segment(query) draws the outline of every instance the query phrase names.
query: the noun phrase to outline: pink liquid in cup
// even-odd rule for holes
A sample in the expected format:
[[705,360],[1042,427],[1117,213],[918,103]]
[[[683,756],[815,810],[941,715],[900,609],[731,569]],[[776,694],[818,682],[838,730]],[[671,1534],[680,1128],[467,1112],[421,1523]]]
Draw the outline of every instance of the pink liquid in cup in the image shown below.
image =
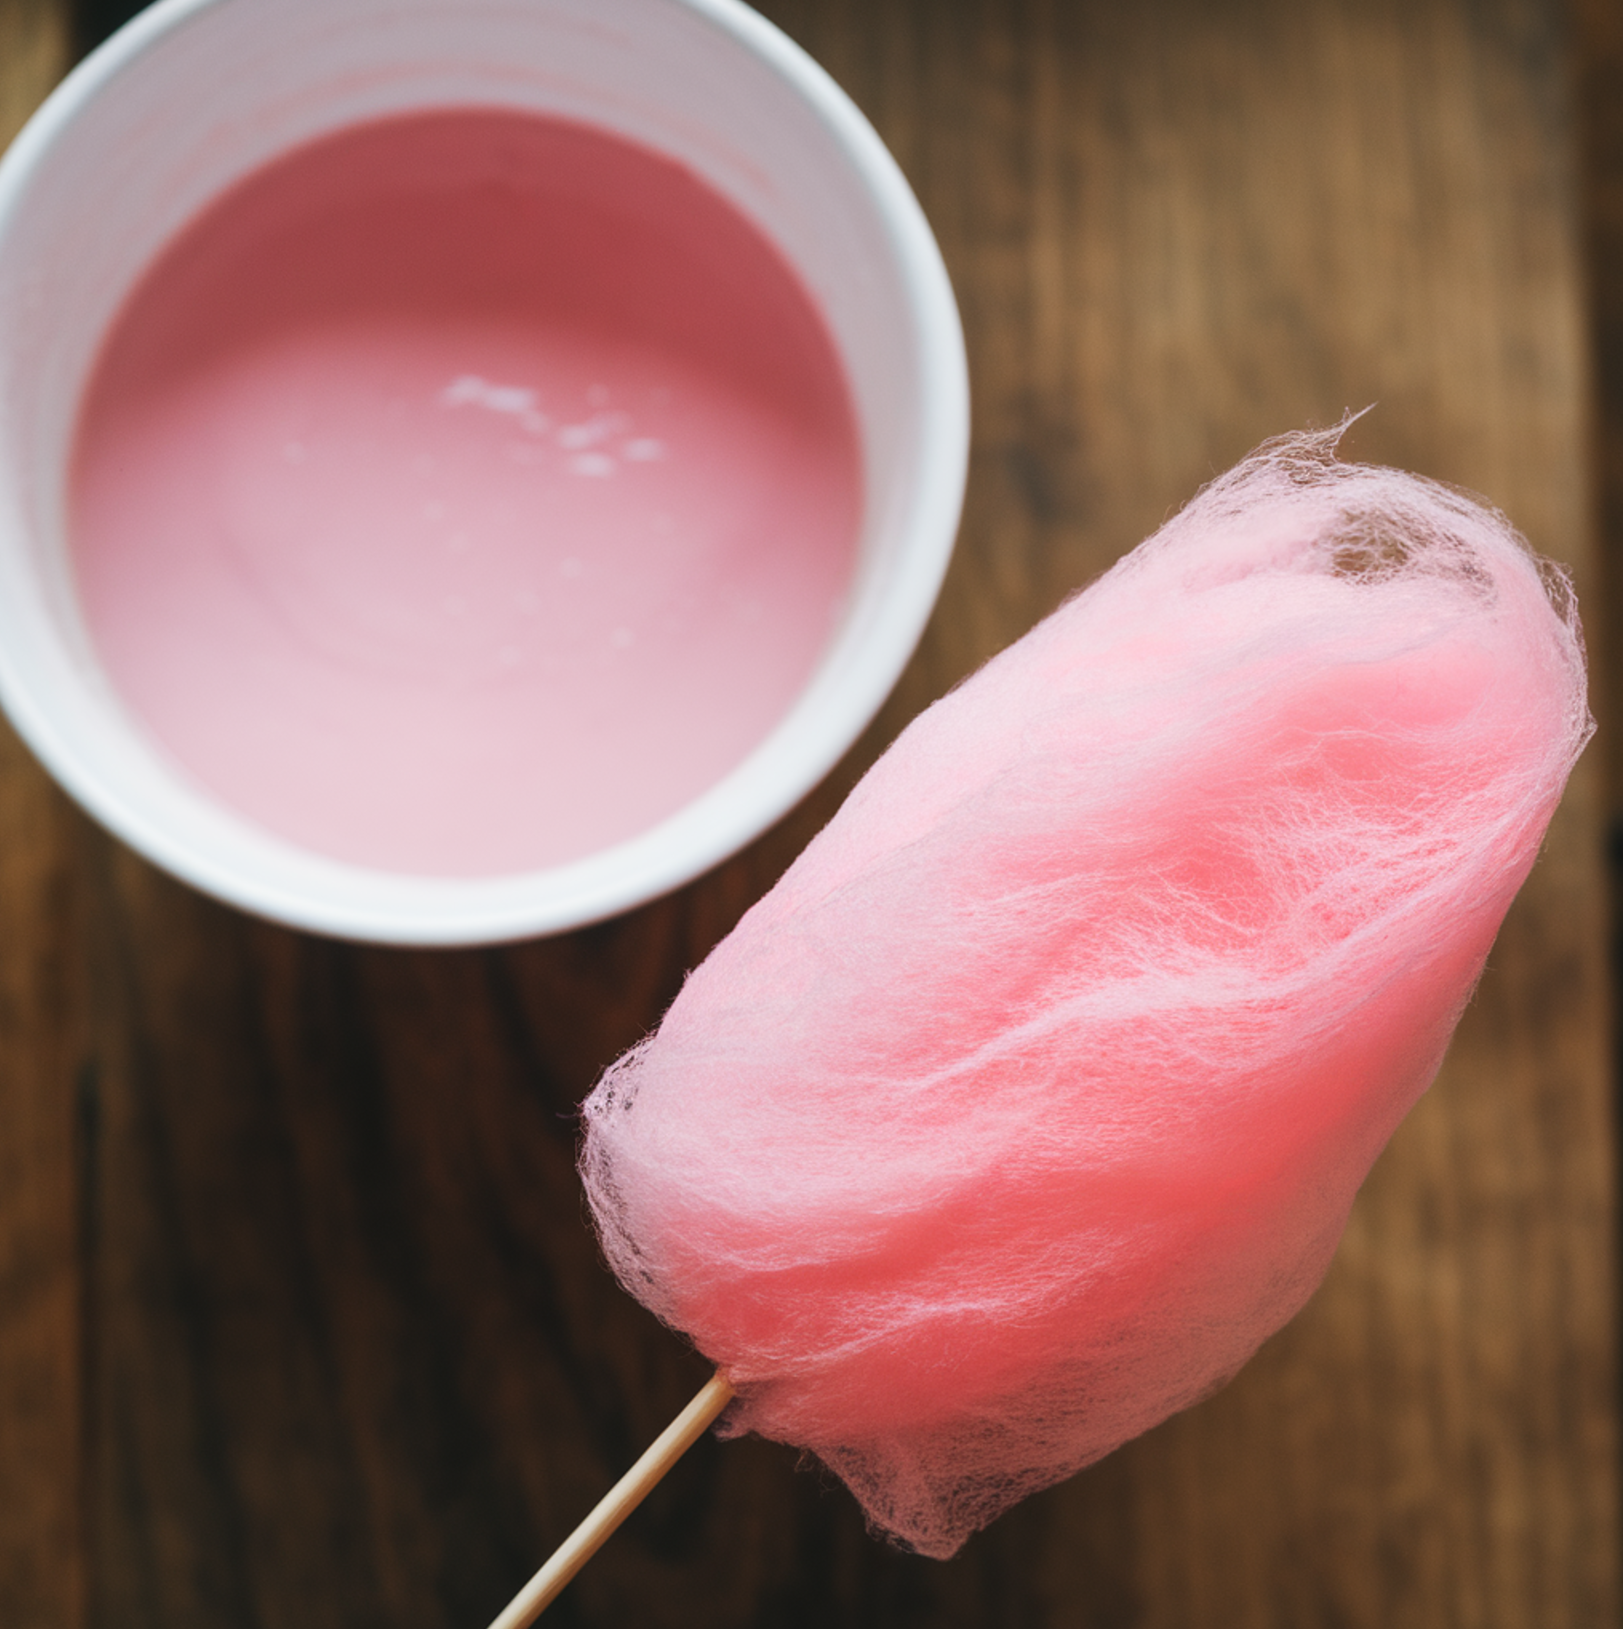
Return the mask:
[[302,149],[244,181],[181,233],[130,298],[105,344],[84,403],[71,481],[72,550],[83,611],[106,672],[151,737],[200,784],[250,820],[312,851],[381,870],[452,877],[497,876],[570,861],[651,828],[737,766],[793,704],[831,637],[852,579],[863,489],[857,435],[843,373],[817,309],[784,261],[748,221],[686,169],[586,126],[519,114],[457,110],[366,124]]

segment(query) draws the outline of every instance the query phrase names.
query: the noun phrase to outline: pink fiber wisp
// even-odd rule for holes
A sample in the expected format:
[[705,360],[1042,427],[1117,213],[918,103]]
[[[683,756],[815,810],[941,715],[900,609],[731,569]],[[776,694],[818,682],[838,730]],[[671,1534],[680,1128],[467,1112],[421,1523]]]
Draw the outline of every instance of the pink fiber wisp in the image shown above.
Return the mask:
[[740,1391],[724,1424],[809,1448],[849,1484],[875,1526],[925,1554],[944,1557],[1015,1500],[1070,1474],[1219,1386],[1306,1301],[1328,1266],[1357,1188],[1393,1129],[1429,1083],[1589,731],[1581,638],[1568,585],[1494,513],[1431,481],[1337,461],[1334,432],[1273,442],[1209,487],[1149,541],[909,727],[775,887],[691,976],[655,1035],[614,1065],[588,1100],[582,1170],[607,1257],[626,1288],[720,1365]]

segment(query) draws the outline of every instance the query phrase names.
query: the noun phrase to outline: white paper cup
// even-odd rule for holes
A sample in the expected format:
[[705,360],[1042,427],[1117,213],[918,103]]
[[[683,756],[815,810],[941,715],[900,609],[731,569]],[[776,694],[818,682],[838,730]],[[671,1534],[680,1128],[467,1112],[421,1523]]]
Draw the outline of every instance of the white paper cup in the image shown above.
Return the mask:
[[[805,53],[737,0],[160,0],[71,73],[0,161],[0,701],[51,774],[100,821],[150,859],[208,893],[273,919],[340,936],[405,944],[477,943],[562,931],[625,910],[682,884],[756,837],[825,775],[877,710],[913,649],[935,600],[957,528],[967,459],[968,391],[961,327],[937,246],[906,182],[864,117]],[[295,147],[360,122],[440,108],[508,109],[586,122],[676,160],[714,187],[777,247],[817,302],[849,380],[864,468],[865,495],[856,576],[845,615],[799,699],[744,762],[671,817],[633,839],[548,870],[470,880],[401,875],[333,861],[273,836],[213,799],[155,747],[102,672],[77,605],[66,537],[67,473],[81,396],[109,326],[133,286],[178,230],[242,178]]]

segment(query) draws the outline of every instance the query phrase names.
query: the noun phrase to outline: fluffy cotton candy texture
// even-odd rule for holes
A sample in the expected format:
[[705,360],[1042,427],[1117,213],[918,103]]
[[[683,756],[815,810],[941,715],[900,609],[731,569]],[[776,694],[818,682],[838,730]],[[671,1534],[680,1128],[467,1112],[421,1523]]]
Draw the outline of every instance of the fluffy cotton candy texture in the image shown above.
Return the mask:
[[1401,1117],[1429,1083],[1589,730],[1580,635],[1565,579],[1530,554],[1502,517],[1419,477],[1336,462],[1332,434],[1274,442],[1209,487],[1152,539],[909,727],[772,891],[691,976],[654,1037],[614,1065],[588,1101],[582,1171],[607,1257],[625,1286],[726,1371],[741,1393],[725,1425],[805,1446],[846,1480],[878,1529],[940,1557],[1023,1495],[1063,1478],[1219,1386],[1304,1302],[1327,1268],[1358,1185]]

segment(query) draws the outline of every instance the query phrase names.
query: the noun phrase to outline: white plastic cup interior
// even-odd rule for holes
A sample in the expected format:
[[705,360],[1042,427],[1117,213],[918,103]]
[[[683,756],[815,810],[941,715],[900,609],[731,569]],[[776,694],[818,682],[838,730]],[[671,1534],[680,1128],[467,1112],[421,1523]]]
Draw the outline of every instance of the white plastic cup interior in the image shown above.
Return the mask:
[[[41,761],[94,816],[148,858],[210,894],[278,921],[345,937],[405,944],[473,944],[566,930],[617,913],[680,886],[760,834],[829,771],[892,689],[932,609],[957,531],[967,457],[968,394],[961,325],[936,244],[909,187],[869,124],[820,68],[781,33],[735,0],[162,0],[79,65],[0,161],[0,700]],[[109,325],[135,282],[175,232],[236,181],[293,147],[357,122],[437,107],[517,109],[587,122],[671,156],[708,181],[774,241],[818,303],[849,377],[864,464],[865,500],[856,579],[842,623],[798,702],[741,766],[658,827],[573,863],[520,875],[474,880],[403,876],[332,861],[276,838],[212,800],[154,749],[101,672],[76,605],[66,545],[66,474],[80,396]]]

